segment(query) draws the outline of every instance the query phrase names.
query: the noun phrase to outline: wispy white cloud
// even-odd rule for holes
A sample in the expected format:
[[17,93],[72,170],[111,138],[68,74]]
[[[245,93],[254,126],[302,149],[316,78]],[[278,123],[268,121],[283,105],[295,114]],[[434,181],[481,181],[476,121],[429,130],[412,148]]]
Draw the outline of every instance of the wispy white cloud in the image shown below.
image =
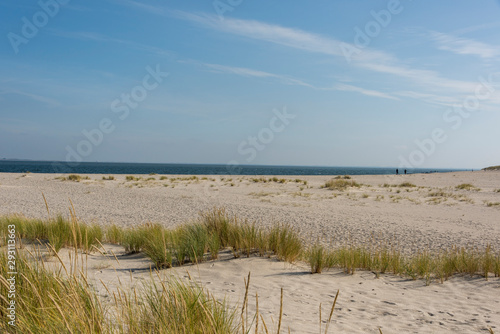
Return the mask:
[[460,99],[458,97],[452,96],[438,95],[429,93],[425,93],[412,91],[398,91],[393,93],[394,95],[402,97],[406,97],[423,101],[431,104],[435,104],[444,106],[449,107],[460,103]]
[[354,92],[373,97],[383,98],[395,100],[399,100],[398,98],[379,91],[366,89],[346,84],[338,84],[332,87],[317,87],[302,80],[283,75],[276,74],[259,70],[251,69],[247,68],[204,63],[192,60],[185,60],[179,62],[188,63],[193,63],[197,65],[203,66],[213,71],[220,73],[224,73],[242,76],[245,77],[250,77],[275,80],[281,84],[302,86],[317,90],[346,91]]
[[[316,53],[345,58],[340,45],[356,48],[353,44],[346,43],[336,39],[315,34],[298,29],[279,26],[258,21],[227,18],[221,21],[215,15],[184,13],[186,12],[177,12],[169,14],[213,29],[250,38],[269,42],[314,53]],[[358,55],[353,56],[352,65],[384,74],[391,75],[410,80],[411,83],[418,84],[425,88],[433,87],[449,89],[455,92],[467,93],[474,89],[475,83],[449,79],[443,77],[438,73],[434,71],[411,68],[389,53],[367,48],[361,49]]]
[[318,90],[324,90],[347,91],[354,92],[373,97],[383,98],[395,100],[399,100],[398,98],[379,91],[366,89],[346,84],[338,84],[330,88],[317,87],[301,80],[282,75],[262,71],[246,68],[226,66],[217,64],[202,64],[205,66],[218,72],[238,75],[248,77],[267,78],[274,79],[283,84],[303,86]]
[[494,29],[500,27],[500,22],[498,21],[494,21],[496,22],[489,22],[478,25],[471,26],[459,29],[454,31],[454,34],[457,35],[474,32],[483,30],[487,30]]
[[[340,40],[294,28],[286,27],[254,20],[227,18],[220,20],[216,15],[206,14],[197,14],[158,8],[142,4],[132,0],[127,0],[125,4],[156,14],[181,19],[215,30],[235,35],[285,46],[313,53],[323,54],[344,60],[344,54],[340,45],[355,48],[354,44],[344,42]],[[417,85],[422,92],[434,92],[438,89],[442,95],[472,94],[478,82],[448,79],[436,71],[414,68],[391,54],[368,47],[360,49],[360,54],[353,54],[352,61],[349,65],[374,72],[403,79],[410,85]],[[489,54],[484,44],[481,53],[484,56]],[[379,97],[385,96],[392,99],[396,97],[380,92]],[[462,52],[466,51],[465,46]],[[433,101],[426,99],[427,102]]]
[[477,83],[473,82],[449,79],[443,77],[434,71],[408,68],[408,66],[397,64],[390,64],[370,62],[358,64],[362,67],[377,72],[401,77],[409,80],[410,82],[418,84],[424,89],[436,89],[434,88],[444,89],[450,92],[457,93],[473,93],[474,89],[477,85]]
[[363,88],[345,84],[338,84],[333,87],[334,90],[345,91],[356,92],[364,95],[383,98],[395,100],[399,100],[398,98],[382,92],[374,90],[365,89]]
[[457,54],[470,55],[475,55],[480,57],[484,59],[494,58],[500,56],[500,46],[491,45],[470,39],[462,38],[447,34],[436,32],[429,32],[432,39],[437,45],[439,49],[452,52]]
[[287,76],[276,74],[271,73],[263,71],[246,68],[238,67],[227,66],[216,64],[202,64],[206,67],[218,72],[225,73],[233,74],[241,76],[249,77],[268,78],[274,79],[284,84],[290,85],[294,85],[305,86],[311,88],[315,88],[315,87],[301,80],[292,78]]

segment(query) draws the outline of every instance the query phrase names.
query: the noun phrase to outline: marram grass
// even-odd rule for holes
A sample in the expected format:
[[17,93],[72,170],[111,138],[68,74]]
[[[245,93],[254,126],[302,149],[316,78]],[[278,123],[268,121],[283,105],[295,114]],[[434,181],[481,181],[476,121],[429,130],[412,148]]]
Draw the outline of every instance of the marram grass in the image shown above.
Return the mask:
[[167,268],[188,263],[197,263],[217,259],[220,250],[230,248],[234,257],[257,255],[262,256],[273,256],[282,261],[293,262],[301,260],[309,263],[314,274],[329,268],[341,268],[347,273],[353,273],[357,270],[369,270],[381,274],[390,273],[415,279],[420,278],[430,281],[434,280],[443,281],[456,274],[481,275],[487,279],[492,275],[496,277],[500,276],[500,253],[494,250],[491,246],[481,249],[455,247],[437,252],[423,251],[416,254],[403,256],[398,248],[376,245],[351,245],[335,248],[327,248],[321,244],[306,245],[293,228],[285,224],[277,224],[267,229],[258,227],[255,223],[241,220],[219,207],[201,214],[199,220],[172,229],[168,229],[158,224],[144,224],[137,227],[125,228],[115,225],[103,229],[99,226],[80,223],[75,219],[67,220],[60,216],[48,220],[30,219],[20,216],[0,217],[0,246],[6,244],[7,225],[16,225],[17,236],[25,242],[38,240],[47,242],[56,253],[63,247],[76,248],[85,252],[91,252],[97,244],[107,242],[122,245],[127,252],[134,253],[141,252],[151,260],[157,268]]

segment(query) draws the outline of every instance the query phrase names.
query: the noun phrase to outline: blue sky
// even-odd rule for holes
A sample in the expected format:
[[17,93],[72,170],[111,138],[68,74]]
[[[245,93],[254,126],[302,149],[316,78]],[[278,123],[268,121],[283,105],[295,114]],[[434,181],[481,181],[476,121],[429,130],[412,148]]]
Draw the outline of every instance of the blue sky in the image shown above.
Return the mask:
[[0,28],[3,36],[0,47],[0,158],[21,158],[72,162],[91,161],[349,166],[383,166],[479,168],[500,163],[500,1],[442,1],[306,1],[234,0],[215,1],[47,0],[35,1],[19,0],[0,3]]

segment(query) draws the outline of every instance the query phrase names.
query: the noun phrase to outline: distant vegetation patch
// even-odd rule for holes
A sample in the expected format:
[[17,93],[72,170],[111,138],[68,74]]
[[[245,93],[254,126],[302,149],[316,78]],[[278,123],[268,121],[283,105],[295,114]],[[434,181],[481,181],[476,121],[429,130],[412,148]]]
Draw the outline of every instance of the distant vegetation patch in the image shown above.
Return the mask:
[[468,183],[463,183],[465,184],[461,184],[455,187],[458,190],[478,191],[481,189],[479,188],[478,188],[473,185]]
[[56,177],[55,179],[63,181],[70,181],[79,182],[82,180],[87,180],[91,179],[87,176],[82,176],[74,174],[71,174],[66,177],[64,176]]
[[409,182],[406,182],[399,184],[399,187],[416,187],[416,185]]
[[353,180],[349,181],[345,179],[333,179],[328,181],[320,188],[326,188],[330,190],[334,190],[343,191],[351,187],[357,187],[358,189],[362,185]]
[[500,165],[496,166],[493,166],[485,168],[482,170],[489,171],[495,171],[500,170]]

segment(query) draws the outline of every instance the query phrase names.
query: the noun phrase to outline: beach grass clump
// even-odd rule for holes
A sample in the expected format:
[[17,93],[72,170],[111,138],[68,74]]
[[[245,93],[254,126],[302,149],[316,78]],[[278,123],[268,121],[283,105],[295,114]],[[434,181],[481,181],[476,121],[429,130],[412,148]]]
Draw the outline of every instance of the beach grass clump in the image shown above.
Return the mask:
[[[240,325],[236,317],[237,308],[230,308],[226,300],[217,300],[211,294],[194,283],[185,283],[173,277],[169,277],[158,283],[154,280],[144,286],[140,294],[136,292],[128,296],[123,293],[118,300],[119,318],[122,322],[123,333],[156,333],[160,334],[195,333],[219,333],[224,334],[237,333]],[[137,303],[135,295],[143,296]]]
[[[92,289],[83,273],[75,274],[77,268],[67,268],[60,262],[64,271],[57,270],[49,271],[43,263],[39,254],[17,251],[16,269],[19,274],[16,278],[16,309],[15,328],[8,323],[12,320],[8,311],[9,301],[5,298],[0,298],[0,333],[38,333],[42,334],[63,333],[93,333],[97,334],[114,333],[157,333],[161,334],[200,333],[236,333],[241,326],[235,316],[237,309],[229,306],[226,300],[218,300],[196,284],[184,282],[172,276],[158,280],[153,279],[139,288],[126,292],[120,287],[113,294],[112,305],[103,306],[96,291]],[[6,279],[10,277],[8,270],[8,258],[6,252],[0,252],[0,296],[9,296],[11,283]]]
[[109,181],[115,180],[115,177],[111,175],[110,176],[106,176],[108,177],[104,176],[103,175],[102,180]]
[[477,191],[480,191],[481,189],[476,187],[473,185],[469,183],[465,183],[463,184],[458,185],[454,188],[457,190]]
[[219,256],[219,252],[221,248],[221,242],[218,234],[213,233],[215,234],[210,234],[208,240],[208,250],[210,254],[210,259],[213,260],[217,260]]
[[293,263],[298,260],[301,256],[303,248],[302,242],[298,234],[290,225],[282,224],[277,224],[268,232],[269,234],[268,238],[269,246],[269,250],[273,252],[279,260],[288,262]]
[[88,252],[92,251],[92,246],[103,240],[103,232],[101,227],[97,225],[80,224],[76,219],[69,220],[60,215],[45,221],[37,219],[32,219],[20,216],[4,217],[0,218],[0,226],[16,225],[16,234],[21,238],[30,242],[40,241],[44,241],[51,245],[52,249],[57,252],[64,247],[73,247]]
[[251,178],[250,180],[255,183],[267,183],[268,181],[269,180],[263,177],[259,177],[261,178]]
[[444,198],[453,197],[453,194],[440,190],[436,191],[430,192],[426,195],[429,197],[442,197]]
[[70,181],[79,182],[82,180],[87,180],[91,179],[87,176],[82,176],[75,174],[71,174],[66,177],[68,178],[64,178],[63,176],[62,180],[66,180]]
[[359,184],[353,180],[349,181],[344,179],[332,179],[328,181],[320,188],[326,188],[330,190],[344,191],[348,188],[353,187],[357,187],[357,188],[361,187],[361,184]]
[[436,279],[442,282],[454,275],[467,275],[471,276],[480,275],[487,279],[492,272],[496,277],[500,277],[500,253],[495,253],[490,245],[482,251],[470,248],[452,248],[436,253],[428,251],[421,251],[415,254],[405,256],[396,248],[385,245],[381,246],[362,246],[348,245],[332,249],[328,249],[318,243],[304,251],[303,257],[309,264],[311,268],[311,273],[319,273],[326,269],[333,268],[343,269],[345,273],[352,274],[357,270],[367,270],[372,271],[378,276],[385,273],[389,273],[413,279],[424,279],[427,286]]
[[72,181],[79,182],[81,180],[81,176],[79,175],[72,174],[70,175],[66,178],[70,181]]
[[46,240],[56,255],[63,246],[90,253],[100,242],[108,242],[122,245],[128,253],[141,252],[150,259],[157,268],[166,268],[187,263],[201,263],[207,259],[216,260],[221,249],[229,248],[235,257],[248,256],[255,254],[262,256],[275,256],[279,261],[294,262],[302,259],[308,262],[313,273],[318,273],[328,268],[341,268],[347,273],[351,274],[358,270],[370,270],[378,274],[389,273],[409,277],[413,279],[422,278],[428,283],[436,278],[443,281],[456,274],[481,275],[487,278],[492,273],[496,276],[500,275],[500,253],[496,253],[490,246],[481,251],[475,248],[454,248],[435,253],[425,251],[412,255],[403,256],[399,248],[388,245],[363,245],[347,244],[338,248],[326,248],[318,243],[307,248],[296,230],[285,224],[277,224],[269,228],[261,228],[256,223],[243,220],[228,214],[224,208],[215,208],[200,214],[200,219],[173,229],[150,223],[131,228],[123,228],[113,224],[104,230],[98,225],[89,225],[78,222],[74,216],[69,220],[59,216],[45,221],[17,216],[0,217],[0,244],[6,245],[7,225],[15,225],[17,238],[36,240]]
[[102,242],[104,234],[102,229],[100,225],[94,224],[81,224],[76,221],[72,223],[72,227],[73,231],[71,231],[72,237],[70,240],[70,246],[80,249],[87,253],[91,252],[95,246]]
[[[58,271],[50,272],[46,270],[38,255],[30,255],[25,252],[18,251],[16,258],[16,269],[18,273],[15,283],[16,290],[15,309],[15,328],[8,323],[13,320],[7,310],[8,300],[4,298],[0,299],[0,333],[38,333],[42,334],[57,333],[108,333],[109,322],[95,292],[90,287],[84,279],[73,275],[69,277]],[[11,282],[6,279],[12,276],[8,272],[8,258],[5,252],[0,252],[0,296],[8,296]]]
[[229,226],[228,237],[228,247],[230,247],[232,253],[235,258],[239,258],[241,256],[243,248],[243,232],[240,224],[236,221]]
[[398,187],[402,187],[411,188],[416,187],[416,185],[412,183],[408,182],[404,182],[400,184],[399,183]]
[[284,261],[293,262],[300,258],[303,246],[297,232],[288,225],[282,224],[277,224],[273,227],[269,229],[263,229],[258,227],[255,223],[244,220],[240,220],[235,216],[229,215],[224,208],[216,208],[200,214],[202,223],[206,228],[208,235],[208,240],[217,237],[213,242],[215,244],[220,244],[221,248],[230,247],[234,257],[239,257],[243,255],[249,256],[255,252],[262,256],[273,254],[279,259]]
[[488,202],[488,201],[485,203],[487,207],[495,207],[500,206],[500,202]]
[[200,213],[201,223],[205,226],[207,230],[210,235],[217,234],[221,247],[225,247],[229,246],[229,235],[230,225],[234,223],[234,217],[231,217],[224,208],[212,208],[214,209]]
[[[172,180],[189,181],[199,181],[199,180],[198,176],[194,175],[191,176],[175,178],[172,178]],[[223,180],[223,178],[220,179]]]
[[142,225],[141,227],[127,228],[123,229],[121,235],[121,240],[120,244],[124,247],[126,252],[130,254],[138,253],[142,250],[144,245],[146,241],[145,234],[145,229]]
[[172,267],[173,259],[173,255],[172,248],[170,244],[171,240],[172,240],[171,235],[172,232],[166,229],[162,226],[158,224],[146,224],[143,229],[143,234],[144,242],[140,249],[154,264],[156,268],[168,268]]
[[239,230],[240,237],[239,238],[239,248],[240,252],[248,257],[257,250],[257,242],[259,229],[257,228],[256,224],[245,221],[245,222],[235,226],[235,229]]
[[113,244],[121,244],[123,240],[123,228],[120,227],[115,224],[113,224],[105,228],[104,233],[104,241]]
[[1,228],[0,235],[3,235],[7,230],[9,225],[16,225],[16,233],[20,238],[25,239],[33,240],[40,239],[47,239],[48,235],[47,222],[39,219],[32,219],[19,215],[15,215],[11,216],[4,216],[0,218],[0,226]]
[[204,256],[208,249],[209,234],[205,226],[201,224],[192,223],[184,226],[179,230],[181,235],[179,239],[181,244],[180,247],[184,248],[185,253],[187,257],[191,263],[200,263],[204,261]]
[[435,273],[435,266],[436,262],[435,260],[428,251],[418,252],[416,256],[412,256],[406,264],[406,273],[414,279],[419,278],[424,278],[426,282],[426,286],[430,284],[432,276],[431,276],[434,271]]
[[125,177],[126,181],[137,181],[141,180],[141,177],[136,177],[132,175],[129,175]]
[[46,238],[57,254],[64,246],[68,246],[70,244],[73,230],[70,222],[62,217],[63,216],[58,216],[55,220],[49,221],[46,228],[47,232]]
[[334,178],[335,179],[342,179],[346,180],[351,179],[351,176],[347,175],[342,175],[344,176],[339,175]]
[[318,243],[316,243],[307,250],[304,257],[307,259],[311,269],[311,273],[322,273],[323,269],[327,262],[326,252],[325,247]]

